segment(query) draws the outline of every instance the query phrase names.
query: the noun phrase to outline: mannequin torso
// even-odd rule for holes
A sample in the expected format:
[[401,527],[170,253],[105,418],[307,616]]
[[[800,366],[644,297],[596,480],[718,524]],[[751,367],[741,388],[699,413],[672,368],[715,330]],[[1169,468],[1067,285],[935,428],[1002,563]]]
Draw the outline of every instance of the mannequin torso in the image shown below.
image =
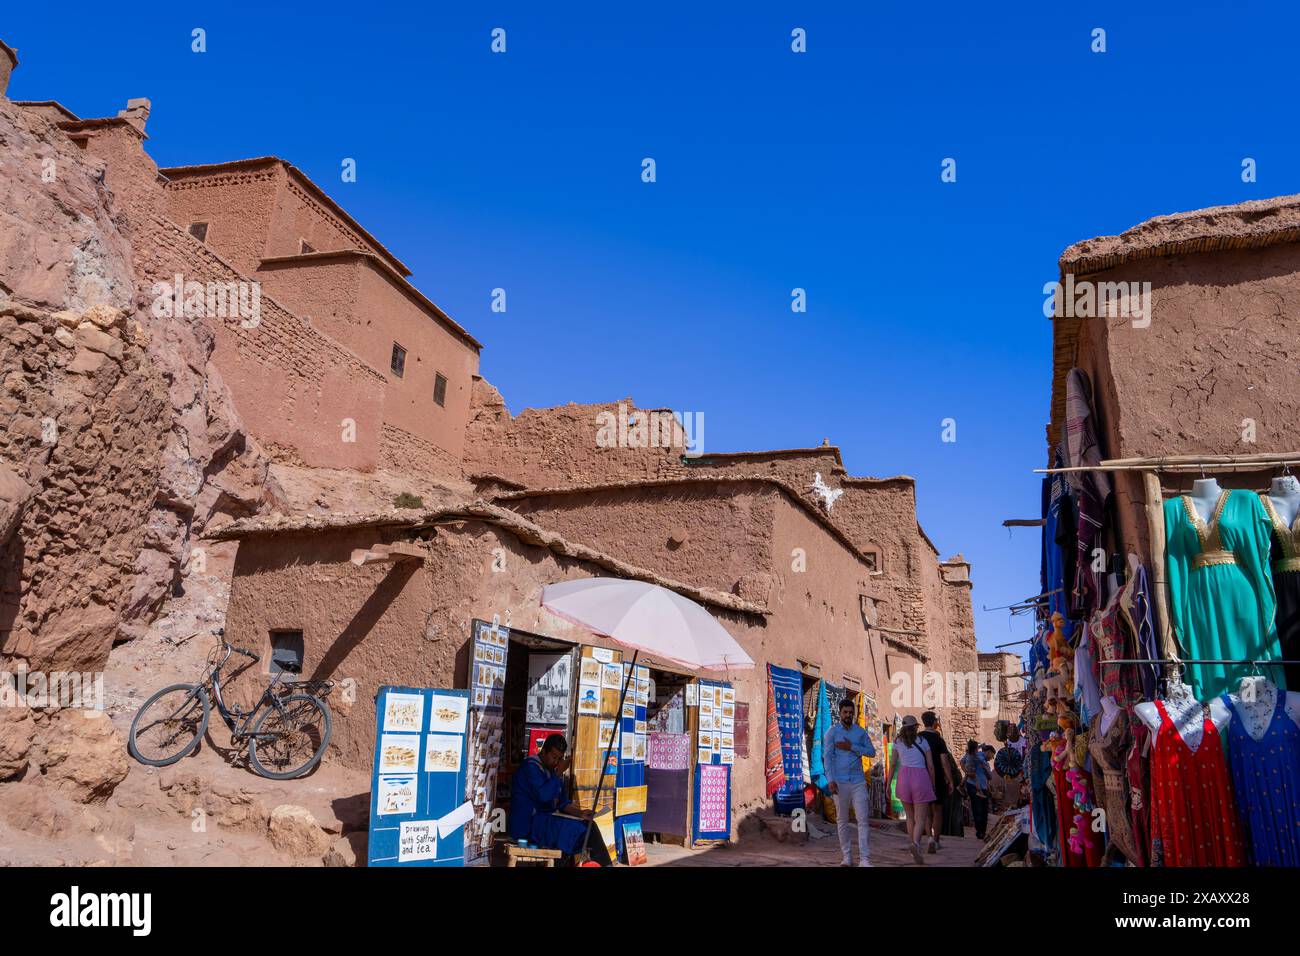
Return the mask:
[[1101,711],[1100,730],[1103,735],[1107,733],[1113,724],[1115,719],[1121,711],[1116,702],[1114,697],[1109,695],[1101,699]]
[[1273,480],[1267,496],[1277,516],[1288,529],[1294,524],[1297,515],[1300,511],[1300,483],[1293,475],[1284,475]]
[[[1202,703],[1196,700],[1187,684],[1171,683],[1169,698],[1162,702],[1177,733],[1190,750],[1195,752],[1202,743],[1204,712]],[[1134,712],[1151,733],[1152,746],[1155,746],[1162,722],[1160,710],[1153,701],[1134,705]],[[1215,728],[1222,734],[1231,720],[1231,713],[1220,697],[1208,702],[1210,718]]]
[[[1229,696],[1246,732],[1256,741],[1261,740],[1273,719],[1278,691],[1275,684],[1266,677],[1250,676],[1241,679],[1236,692]],[[1300,728],[1300,692],[1282,692],[1285,698],[1284,709],[1288,717]]]
[[1216,506],[1222,493],[1222,489],[1215,478],[1202,478],[1195,481],[1189,497],[1193,506],[1203,522],[1208,523],[1212,520]]

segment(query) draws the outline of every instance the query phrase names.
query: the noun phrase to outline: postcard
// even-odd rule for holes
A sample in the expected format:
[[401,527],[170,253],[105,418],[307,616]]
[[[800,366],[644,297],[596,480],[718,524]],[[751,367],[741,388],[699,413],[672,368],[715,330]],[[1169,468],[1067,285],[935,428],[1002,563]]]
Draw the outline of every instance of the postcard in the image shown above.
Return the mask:
[[397,773],[418,773],[418,754],[419,738],[410,735],[381,733],[378,774]]
[[429,772],[458,772],[461,766],[462,736],[455,735],[429,734],[426,738],[424,771]]
[[377,795],[377,814],[382,815],[404,814],[416,812],[417,780],[416,776],[394,776],[386,777],[380,776],[378,780]]
[[424,695],[419,694],[393,693],[386,694],[384,724],[382,729],[386,732],[420,732],[423,728]]
[[430,717],[429,732],[435,732],[463,734],[466,729],[467,699],[463,697],[435,694],[430,697]]

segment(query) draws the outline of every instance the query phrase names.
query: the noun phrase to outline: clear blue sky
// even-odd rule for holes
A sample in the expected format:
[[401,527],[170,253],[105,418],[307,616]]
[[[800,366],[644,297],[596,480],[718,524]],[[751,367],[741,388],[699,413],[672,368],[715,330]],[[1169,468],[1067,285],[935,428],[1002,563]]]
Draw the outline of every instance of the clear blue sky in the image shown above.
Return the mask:
[[[1165,213],[1300,191],[1295,117],[1297,13],[1251,3],[1086,4],[466,4],[314,2],[299,16],[270,3],[108,5],[66,0],[54,16],[39,4],[7,4],[0,34],[23,58],[9,90],[14,99],[57,99],[82,116],[112,115],[133,95],[152,98],[148,149],[161,166],[277,154],[304,169],[413,269],[415,283],[484,342],[482,372],[503,391],[511,408],[618,399],[706,414],[706,451],[839,444],[852,474],[916,476],[920,519],[945,556],[960,550],[972,561],[980,648],[1028,636],[1028,621],[979,610],[1037,593],[1038,530],[1003,530],[1003,518],[1037,516],[1050,383],[1050,330],[1041,293],[1066,245]],[[807,289],[808,313],[790,312],[791,288]],[[507,289],[509,312],[490,312],[492,288]],[[1242,157],[1258,160],[1258,183],[1241,182]],[[490,31],[507,30],[507,54],[490,53]],[[358,182],[340,182],[342,158],[357,159]],[[806,29],[808,53],[791,53],[790,31]],[[640,182],[642,158],[656,159],[658,182]],[[943,418],[957,419],[957,443],[940,442]],[[1090,52],[1092,28],[1106,29],[1107,53]],[[193,28],[207,30],[207,53],[190,52]],[[957,159],[957,182],[940,182],[943,158]]]

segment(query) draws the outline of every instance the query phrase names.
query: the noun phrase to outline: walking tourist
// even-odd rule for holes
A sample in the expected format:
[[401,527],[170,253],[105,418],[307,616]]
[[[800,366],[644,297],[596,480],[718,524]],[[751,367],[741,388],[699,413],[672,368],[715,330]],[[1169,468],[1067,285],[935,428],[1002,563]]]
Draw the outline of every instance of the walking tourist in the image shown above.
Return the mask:
[[934,801],[935,772],[929,745],[919,734],[919,724],[915,716],[907,715],[902,720],[900,732],[892,747],[892,777],[896,779],[896,793],[904,808],[911,853],[916,864],[925,864],[920,843],[927,832],[931,806]]
[[875,751],[865,729],[853,723],[856,710],[854,701],[845,698],[839,705],[839,721],[828,730],[823,742],[825,772],[829,780],[829,790],[834,799],[838,834],[842,855],[841,866],[852,866],[850,809],[856,815],[859,853],[859,867],[869,867],[869,790],[862,767],[862,757],[875,757]]
[[968,741],[967,750],[961,761],[961,768],[965,776],[965,788],[970,804],[977,839],[983,840],[986,834],[990,795],[990,776],[984,753],[980,749],[976,741],[972,739]]
[[933,765],[934,797],[929,816],[929,826],[927,833],[930,838],[927,852],[935,853],[942,848],[941,838],[947,827],[948,806],[950,795],[960,791],[955,762],[942,735],[938,715],[933,711],[926,711],[920,717],[925,728],[919,735],[928,745]]

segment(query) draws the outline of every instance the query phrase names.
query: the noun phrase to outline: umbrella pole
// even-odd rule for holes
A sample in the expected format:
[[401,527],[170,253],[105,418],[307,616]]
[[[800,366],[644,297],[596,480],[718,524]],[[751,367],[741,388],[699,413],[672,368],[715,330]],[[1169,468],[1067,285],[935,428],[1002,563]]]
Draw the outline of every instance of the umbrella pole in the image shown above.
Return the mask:
[[[598,783],[593,801],[592,818],[588,820],[586,832],[583,843],[583,851],[587,852],[591,829],[594,824],[594,817],[599,811],[599,800],[603,790],[604,770],[608,763],[608,759],[613,750],[615,736],[611,738],[599,767]],[[639,654],[639,650],[634,649],[633,656],[622,687],[616,718],[616,725],[619,729],[618,736],[621,740],[622,728],[622,712],[627,693],[629,683],[634,678],[636,662]]]

